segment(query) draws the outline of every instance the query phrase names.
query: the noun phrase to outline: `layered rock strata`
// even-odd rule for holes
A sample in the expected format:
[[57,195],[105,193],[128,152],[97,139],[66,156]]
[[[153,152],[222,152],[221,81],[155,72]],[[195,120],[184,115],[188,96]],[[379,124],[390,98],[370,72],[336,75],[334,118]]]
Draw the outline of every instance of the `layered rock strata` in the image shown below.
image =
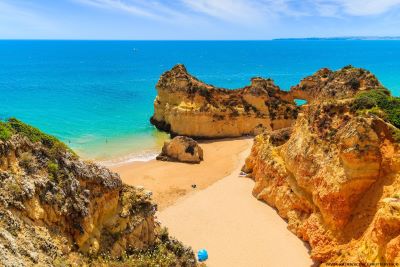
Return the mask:
[[[309,104],[305,106],[292,127],[276,131],[267,131],[257,136],[251,152],[243,169],[255,181],[254,196],[276,208],[280,216],[288,220],[288,229],[310,244],[312,258],[326,267],[336,264],[355,264],[368,267],[372,264],[400,264],[400,174],[399,129],[392,125],[399,120],[400,101],[390,95],[369,71],[348,67],[339,71],[334,72],[324,69],[305,79],[291,91],[295,97],[307,99]],[[398,113],[383,114],[382,108],[387,106]]]
[[150,249],[155,256],[159,247],[167,247],[163,253],[168,254],[176,266],[195,266],[195,261],[193,253],[166,235],[160,236],[161,229],[154,219],[156,207],[150,200],[151,193],[141,188],[124,185],[118,175],[101,166],[80,160],[76,155],[57,139],[42,133],[38,130],[12,118],[9,122],[0,122],[0,176],[0,266],[67,266],[71,264],[75,266],[102,266],[101,262],[95,262],[100,256],[105,266],[122,262],[121,256],[128,260],[130,255],[149,255]]
[[298,110],[293,98],[288,92],[282,91],[275,85],[271,79],[253,78],[250,85],[241,89],[229,90],[215,87],[204,83],[189,74],[183,65],[177,65],[162,75],[156,86],[158,94],[154,102],[154,114],[151,119],[151,123],[161,130],[170,132],[172,136],[181,135],[197,138],[212,138],[235,137],[246,135],[253,135],[261,132],[265,129],[269,130],[289,127],[297,116]]

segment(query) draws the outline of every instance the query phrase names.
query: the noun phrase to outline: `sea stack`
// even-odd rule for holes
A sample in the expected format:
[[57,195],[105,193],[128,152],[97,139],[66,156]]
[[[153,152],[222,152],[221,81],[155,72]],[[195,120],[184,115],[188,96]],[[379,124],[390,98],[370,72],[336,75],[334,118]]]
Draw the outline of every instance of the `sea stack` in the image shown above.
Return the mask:
[[214,138],[235,137],[258,134],[264,130],[274,130],[290,126],[296,118],[299,110],[290,93],[280,90],[271,79],[253,78],[250,85],[240,89],[230,90],[215,87],[200,81],[188,73],[184,65],[177,65],[163,74],[156,86],[158,94],[154,102],[154,114],[151,118],[151,123],[161,130],[169,132],[172,136],[181,135],[197,138]]

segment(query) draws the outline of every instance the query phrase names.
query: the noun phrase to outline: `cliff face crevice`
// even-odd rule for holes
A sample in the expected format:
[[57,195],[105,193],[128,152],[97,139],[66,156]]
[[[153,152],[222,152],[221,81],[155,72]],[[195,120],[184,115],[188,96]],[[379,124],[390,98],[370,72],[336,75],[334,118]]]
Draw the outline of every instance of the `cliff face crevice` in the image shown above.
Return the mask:
[[290,126],[299,113],[292,97],[288,92],[282,91],[270,79],[252,78],[251,85],[241,89],[229,90],[215,87],[204,83],[189,74],[183,65],[178,65],[162,75],[156,86],[158,94],[154,102],[154,114],[150,120],[158,129],[169,132],[173,135],[183,135],[198,138],[211,138],[234,137],[258,133],[265,129],[278,129]]
[[[0,141],[0,265],[5,266],[48,266],[68,264],[76,264],[80,266],[101,266],[101,262],[95,262],[98,257],[104,257],[115,264],[121,261],[121,256],[129,259],[130,253],[151,250],[158,246],[165,246],[171,240],[165,234],[162,242],[159,233],[161,229],[154,217],[156,205],[151,202],[151,193],[141,188],[124,185],[118,175],[96,164],[82,161],[59,141],[40,132],[36,129],[15,120],[11,123],[2,123],[1,135],[5,140]],[[176,266],[195,266],[195,260],[192,251],[177,243],[176,248],[181,248],[180,255],[175,255],[172,248],[170,259],[175,259]],[[5,138],[7,131],[13,133]],[[181,261],[180,257],[188,257]]]
[[[305,105],[290,131],[290,135],[283,136],[280,131],[266,131],[255,138],[254,145],[243,169],[256,182],[252,193],[258,198],[277,208],[279,215],[288,220],[288,229],[310,244],[312,258],[323,263],[355,263],[366,264],[383,262],[392,263],[400,263],[399,237],[400,233],[400,172],[398,135],[399,130],[391,124],[387,117],[383,116],[379,108],[366,105],[369,110],[353,108],[359,107],[360,97],[365,91],[375,97],[375,90],[383,90],[374,76],[367,71],[353,68],[345,68],[336,72],[321,70],[311,77],[305,79],[307,85],[293,87],[292,91],[295,96],[307,99],[309,103]],[[386,97],[392,108],[399,108],[399,102],[385,92]]]

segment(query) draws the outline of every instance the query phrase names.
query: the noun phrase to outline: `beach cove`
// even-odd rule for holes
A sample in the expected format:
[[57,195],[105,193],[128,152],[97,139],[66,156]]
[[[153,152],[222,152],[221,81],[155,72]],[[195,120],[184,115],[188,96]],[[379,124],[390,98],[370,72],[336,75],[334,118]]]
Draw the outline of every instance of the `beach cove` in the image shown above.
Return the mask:
[[[119,173],[124,183],[138,186],[140,185],[153,192],[153,198],[159,207],[159,211],[156,216],[164,226],[168,228],[170,234],[190,246],[196,251],[203,248],[207,248],[210,259],[206,262],[207,266],[292,266],[297,267],[312,266],[313,262],[309,257],[307,245],[288,230],[286,222],[280,218],[274,209],[253,197],[251,192],[255,182],[245,177],[239,177],[240,171],[245,159],[249,155],[253,140],[252,136],[246,138],[228,139],[198,142],[204,151],[204,161],[199,164],[187,164],[176,162],[166,162],[153,160],[146,162],[127,163],[111,167],[113,171]],[[282,250],[291,257],[281,257]],[[192,184],[196,184],[196,188],[192,188]]]
[[322,67],[337,69],[349,64],[371,70],[377,75],[384,85],[391,89],[394,95],[400,95],[399,78],[396,71],[400,68],[400,42],[395,41],[327,40],[223,41],[37,41],[0,41],[0,82],[3,100],[0,104],[0,118],[16,117],[57,137],[67,144],[83,158],[98,161],[116,160],[121,161],[137,161],[150,159],[161,147],[164,137],[151,126],[148,121],[153,111],[153,103],[156,92],[154,88],[161,74],[178,63],[184,63],[190,72],[209,84],[225,88],[238,88],[249,85],[251,77],[271,77],[283,90],[288,90],[305,76],[310,75]]

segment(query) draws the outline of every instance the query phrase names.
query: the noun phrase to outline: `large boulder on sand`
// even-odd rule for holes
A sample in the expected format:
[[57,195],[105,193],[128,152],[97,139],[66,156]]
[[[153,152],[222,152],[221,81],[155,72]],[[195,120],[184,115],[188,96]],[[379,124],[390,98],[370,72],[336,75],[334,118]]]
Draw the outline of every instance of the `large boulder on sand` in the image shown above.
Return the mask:
[[161,154],[157,156],[157,160],[168,161],[175,161],[191,163],[200,163],[203,159],[203,151],[196,141],[188,137],[184,136],[177,136],[171,140],[164,143]]

